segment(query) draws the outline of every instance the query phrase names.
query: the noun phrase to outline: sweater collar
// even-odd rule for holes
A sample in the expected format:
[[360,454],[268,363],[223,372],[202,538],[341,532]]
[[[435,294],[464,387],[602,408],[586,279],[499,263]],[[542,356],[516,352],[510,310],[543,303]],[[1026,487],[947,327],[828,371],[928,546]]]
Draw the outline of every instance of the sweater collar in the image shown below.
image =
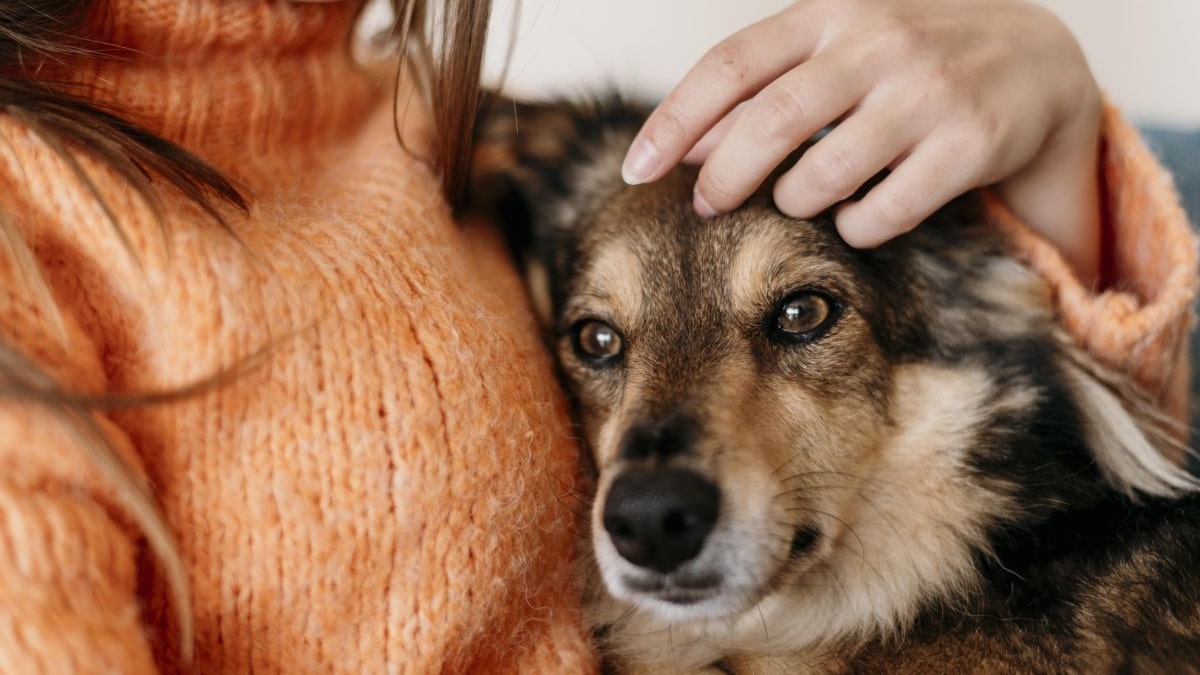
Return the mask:
[[386,83],[368,76],[351,55],[349,40],[361,2],[298,3],[268,0],[100,0],[90,13],[85,37],[110,47],[97,55],[67,65],[63,77],[90,97],[158,134],[201,155],[219,169],[239,174],[258,162],[286,160],[282,155],[322,149],[356,128],[387,92]]

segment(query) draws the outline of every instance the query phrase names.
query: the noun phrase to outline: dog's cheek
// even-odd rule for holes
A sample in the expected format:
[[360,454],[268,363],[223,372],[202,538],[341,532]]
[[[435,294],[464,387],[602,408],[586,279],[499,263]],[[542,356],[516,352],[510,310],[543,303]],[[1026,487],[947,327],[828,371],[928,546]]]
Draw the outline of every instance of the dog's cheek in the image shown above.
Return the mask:
[[577,358],[570,338],[562,338],[557,346],[557,359],[565,379],[566,388],[578,407],[578,411],[586,428],[594,428],[594,422],[611,417],[620,400],[624,384],[624,374],[619,366],[599,369],[588,367]]
[[[886,409],[865,384],[842,391],[831,397],[824,389],[811,389],[793,381],[779,382],[770,402],[763,401],[758,404],[775,422],[774,432],[784,438],[769,460],[772,479],[778,481],[773,493],[781,495],[779,508],[785,513],[794,534],[804,528],[817,528],[818,538],[808,557],[819,557],[852,517],[860,489],[876,463],[887,427]],[[890,383],[885,373],[875,372],[861,379],[872,387],[887,388]],[[805,566],[798,562],[792,567]]]
[[771,466],[769,456],[759,448],[742,446],[741,451],[727,453],[716,466],[722,493],[723,527],[743,540],[734,547],[743,551],[757,551],[773,565],[786,558],[789,542],[794,534],[796,514],[789,508],[790,500],[786,498],[784,484]]
[[813,513],[832,512],[837,506],[829,500],[845,495],[832,491],[807,489],[806,479],[817,477],[824,483],[839,482],[848,468],[844,439],[832,425],[831,402],[785,378],[769,378],[756,386],[742,398],[742,403],[715,414],[722,438],[716,443],[722,450],[713,460],[713,473],[719,477],[735,528],[756,533],[758,546],[771,549],[775,560],[785,559],[797,529],[813,525]]

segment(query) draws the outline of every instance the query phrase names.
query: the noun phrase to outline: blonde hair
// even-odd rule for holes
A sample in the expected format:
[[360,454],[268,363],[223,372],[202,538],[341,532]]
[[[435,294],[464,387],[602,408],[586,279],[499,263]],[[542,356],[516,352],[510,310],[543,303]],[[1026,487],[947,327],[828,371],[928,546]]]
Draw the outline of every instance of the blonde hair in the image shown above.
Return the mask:
[[[31,76],[43,60],[85,56],[96,46],[74,39],[93,0],[23,0],[0,3],[0,110],[36,134],[71,167],[80,182],[100,205],[122,241],[128,241],[117,215],[79,165],[75,156],[81,152],[107,164],[158,213],[160,184],[200,206],[211,216],[215,227],[226,227],[219,207],[223,204],[246,210],[249,200],[216,170],[191,153],[74,94]],[[251,361],[174,391],[88,396],[67,390],[17,347],[0,339],[0,397],[41,406],[69,432],[114,488],[162,567],[180,623],[180,652],[186,664],[193,654],[192,615],[184,565],[164,517],[145,479],[124,461],[94,415],[111,408],[151,405],[211,391],[248,370]],[[489,0],[449,2],[432,14],[427,0],[391,0],[396,21],[390,30],[400,46],[398,69],[415,73],[424,86],[436,130],[435,162],[441,171],[444,196],[456,207],[462,201],[473,126],[480,99],[480,69],[490,10]],[[61,335],[63,323],[35,256],[17,230],[13,215],[0,211],[0,255],[8,254],[45,313]]]

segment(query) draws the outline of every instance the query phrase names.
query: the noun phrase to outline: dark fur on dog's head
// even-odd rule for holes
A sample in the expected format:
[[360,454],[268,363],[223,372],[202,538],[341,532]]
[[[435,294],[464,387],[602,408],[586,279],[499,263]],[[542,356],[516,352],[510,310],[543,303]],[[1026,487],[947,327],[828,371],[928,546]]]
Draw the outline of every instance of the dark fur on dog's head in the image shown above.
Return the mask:
[[476,163],[475,200],[505,215],[514,240],[600,473],[592,523],[594,553],[605,590],[594,589],[588,615],[618,659],[696,667],[749,654],[790,654],[871,642],[904,630],[929,608],[966,603],[995,571],[1029,555],[1023,547],[1065,511],[1097,508],[1136,493],[1168,496],[1193,484],[1162,457],[1152,425],[1097,379],[1098,369],[1057,335],[1045,284],[1009,256],[1001,239],[984,221],[977,194],[961,198],[910,234],[875,250],[853,250],[842,242],[828,216],[802,222],[779,214],[764,189],[736,212],[703,221],[690,208],[695,169],[681,167],[653,185],[630,187],[620,182],[619,163],[645,112],[613,100],[585,106],[503,104],[484,120]]

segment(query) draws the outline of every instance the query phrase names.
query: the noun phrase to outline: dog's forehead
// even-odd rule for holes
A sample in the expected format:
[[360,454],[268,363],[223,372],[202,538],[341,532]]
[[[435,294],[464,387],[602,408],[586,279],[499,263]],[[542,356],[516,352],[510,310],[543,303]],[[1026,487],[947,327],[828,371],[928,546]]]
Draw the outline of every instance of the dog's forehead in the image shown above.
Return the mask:
[[624,189],[595,212],[581,242],[589,261],[580,272],[587,288],[620,298],[622,306],[651,308],[656,300],[668,302],[685,298],[736,307],[743,306],[779,286],[845,275],[846,249],[830,223],[802,221],[785,217],[772,207],[766,195],[759,195],[737,211],[710,219],[699,218],[691,207],[691,176],[674,174],[656,184]]

